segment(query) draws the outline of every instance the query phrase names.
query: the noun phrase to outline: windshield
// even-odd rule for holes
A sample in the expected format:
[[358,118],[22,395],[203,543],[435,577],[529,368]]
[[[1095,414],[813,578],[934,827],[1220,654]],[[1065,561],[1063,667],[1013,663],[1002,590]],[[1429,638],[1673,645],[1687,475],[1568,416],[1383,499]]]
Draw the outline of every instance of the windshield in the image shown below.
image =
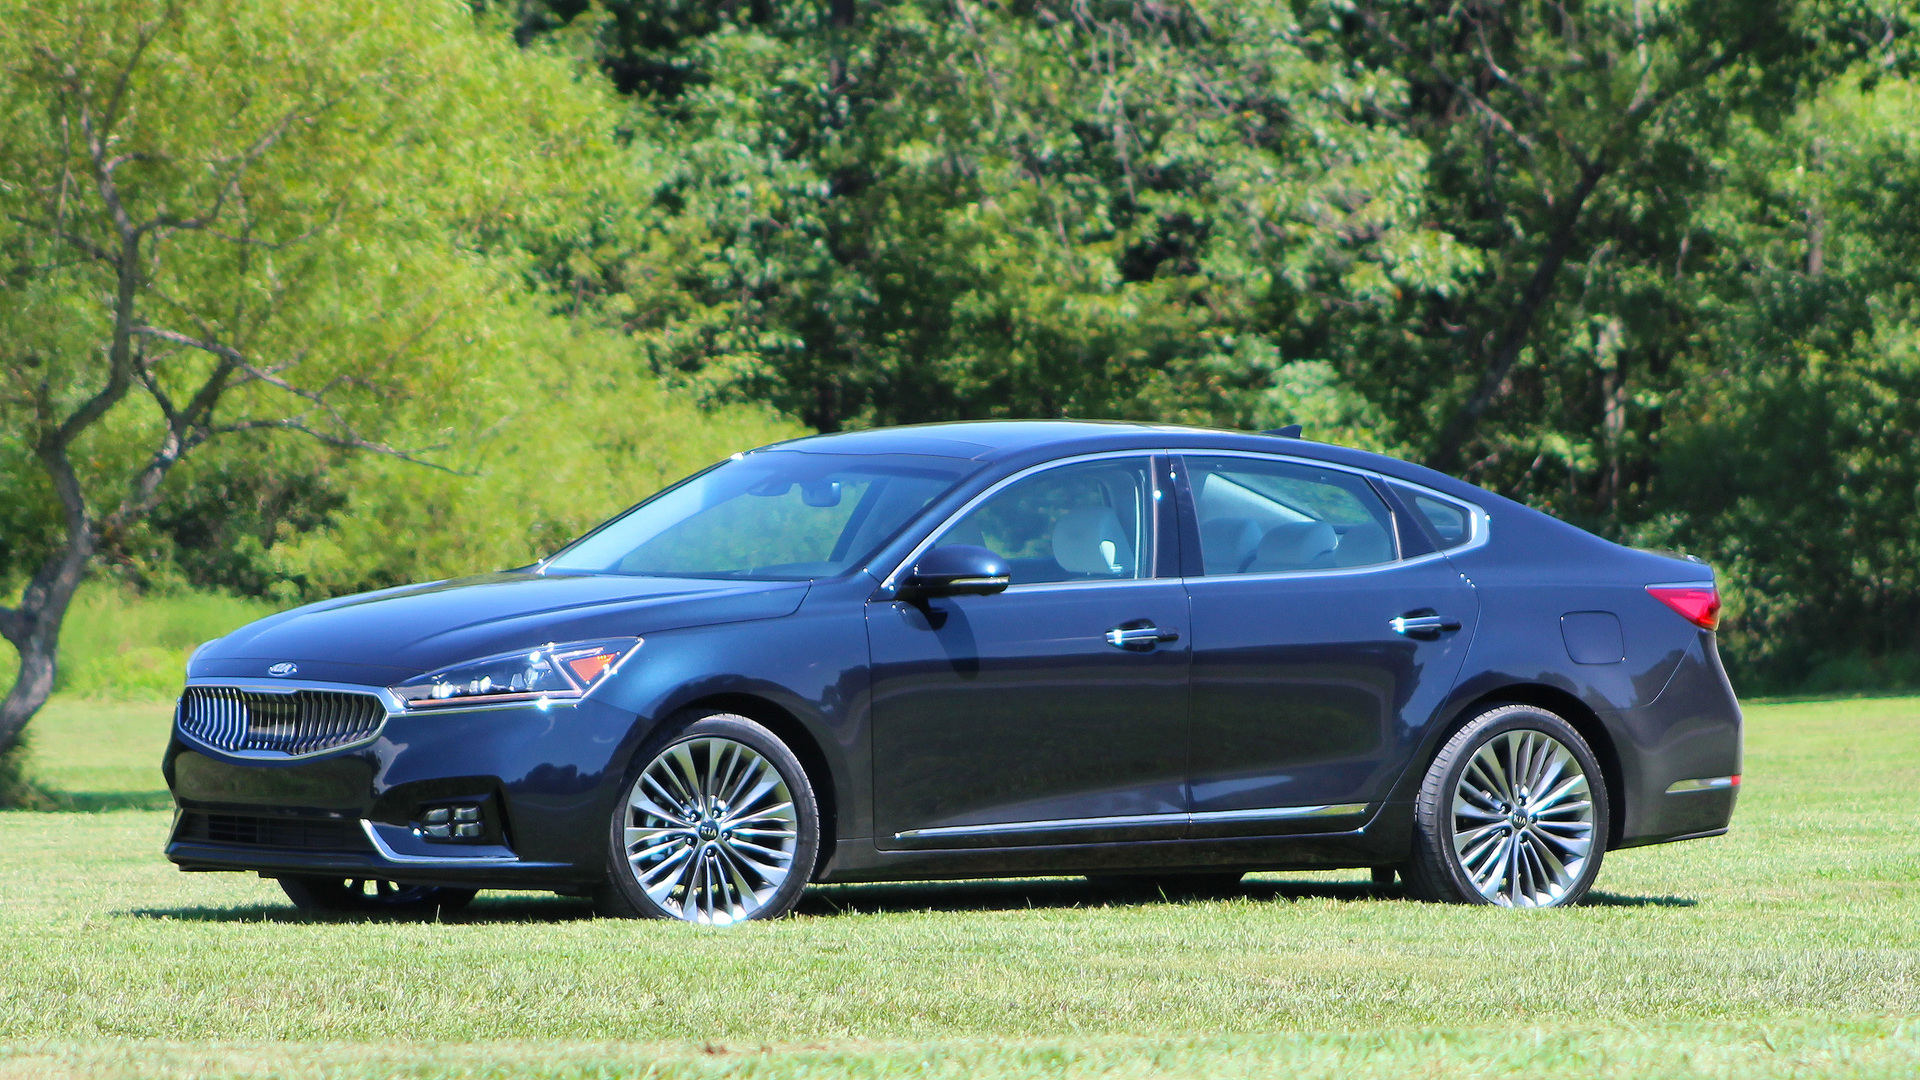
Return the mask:
[[970,461],[915,455],[838,455],[778,450],[757,452],[730,460],[653,498],[560,552],[544,566],[548,570],[654,576],[790,580],[833,576],[856,566],[976,466]]

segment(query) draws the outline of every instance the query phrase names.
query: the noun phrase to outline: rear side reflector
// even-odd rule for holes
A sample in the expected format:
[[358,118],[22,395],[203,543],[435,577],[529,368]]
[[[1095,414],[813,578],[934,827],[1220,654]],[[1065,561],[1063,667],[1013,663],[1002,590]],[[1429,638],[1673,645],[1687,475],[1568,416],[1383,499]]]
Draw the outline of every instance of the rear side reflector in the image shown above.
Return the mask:
[[1667,794],[1735,789],[1741,785],[1741,777],[1738,773],[1734,775],[1678,781],[1667,788]]
[[1694,625],[1710,631],[1717,629],[1721,605],[1716,586],[1712,583],[1675,585],[1648,585],[1646,591]]

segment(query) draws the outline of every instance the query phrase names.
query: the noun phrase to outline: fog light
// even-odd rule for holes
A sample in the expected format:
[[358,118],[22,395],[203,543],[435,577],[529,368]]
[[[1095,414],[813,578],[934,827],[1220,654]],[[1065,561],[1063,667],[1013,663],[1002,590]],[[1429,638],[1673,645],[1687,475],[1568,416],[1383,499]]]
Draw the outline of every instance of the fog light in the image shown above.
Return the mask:
[[415,835],[434,840],[478,841],[483,839],[485,832],[481,806],[474,804],[456,804],[422,808],[412,828]]

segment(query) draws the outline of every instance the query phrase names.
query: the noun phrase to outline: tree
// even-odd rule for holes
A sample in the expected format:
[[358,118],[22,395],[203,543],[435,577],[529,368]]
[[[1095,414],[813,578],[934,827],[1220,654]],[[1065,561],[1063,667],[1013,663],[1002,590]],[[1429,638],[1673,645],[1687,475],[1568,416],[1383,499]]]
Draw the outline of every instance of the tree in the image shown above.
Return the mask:
[[819,428],[991,416],[1127,416],[1275,425],[1305,407],[1366,442],[1352,395],[1338,395],[1315,355],[1282,348],[1294,324],[1332,306],[1371,306],[1398,292],[1446,287],[1471,260],[1421,218],[1423,147],[1369,118],[1399,96],[1396,81],[1308,57],[1289,11],[1281,4],[935,0],[896,4],[679,4],[608,0],[603,5],[529,4],[519,9],[520,37],[586,46],[635,99],[640,140],[651,148],[654,213],[589,249],[553,253],[556,276],[647,347],[659,372],[716,396],[768,400]]
[[477,34],[462,6],[433,2],[368,16],[319,0],[72,0],[52,5],[10,0],[0,5],[0,441],[11,490],[1,571],[26,573],[18,602],[0,610],[0,632],[19,652],[19,676],[0,708],[0,752],[12,745],[53,687],[59,626],[95,555],[140,525],[180,461],[211,441],[289,432],[338,448],[418,460],[485,409],[468,380],[489,355],[487,300],[514,286],[518,263],[484,247],[482,227],[523,215],[526,190],[604,145],[612,125],[595,93],[575,88],[564,67]]
[[1697,327],[1699,270],[1708,260],[1696,214],[1717,187],[1730,124],[1776,123],[1855,57],[1884,49],[1903,24],[1867,5],[1741,0],[1338,0],[1302,5],[1325,30],[1321,47],[1358,63],[1395,72],[1409,84],[1408,106],[1394,121],[1429,147],[1430,212],[1482,259],[1486,272],[1467,289],[1413,295],[1386,321],[1349,320],[1329,328],[1346,345],[1341,370],[1395,424],[1394,436],[1432,464],[1607,529],[1638,515],[1651,477],[1662,404],[1681,386],[1674,360]]
[[1914,683],[1920,676],[1913,629],[1920,616],[1920,300],[1912,268],[1920,258],[1920,229],[1912,210],[1913,191],[1920,190],[1920,87],[1873,64],[1832,82],[1785,123],[1770,128],[1743,123],[1731,133],[1725,184],[1700,208],[1701,245],[1707,252],[1696,342],[1677,359],[1685,386],[1670,399],[1655,497],[1633,534],[1646,543],[1686,546],[1712,559],[1730,582],[1728,661],[1749,688],[1830,690]]

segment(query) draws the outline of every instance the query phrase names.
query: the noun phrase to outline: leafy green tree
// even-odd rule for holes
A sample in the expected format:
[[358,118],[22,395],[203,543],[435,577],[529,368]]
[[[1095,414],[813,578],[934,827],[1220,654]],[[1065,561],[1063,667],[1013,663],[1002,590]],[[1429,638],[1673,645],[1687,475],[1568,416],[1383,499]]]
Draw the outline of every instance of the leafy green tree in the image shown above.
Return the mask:
[[1920,259],[1920,228],[1911,201],[1920,184],[1920,87],[1873,66],[1832,83],[1787,122],[1772,128],[1741,124],[1729,142],[1726,183],[1702,208],[1700,223],[1711,287],[1698,303],[1699,337],[1681,362],[1689,377],[1669,402],[1656,497],[1634,535],[1650,543],[1685,544],[1719,563],[1737,585],[1730,606],[1730,661],[1757,687],[1832,689],[1920,681],[1913,628],[1920,619],[1920,346],[1920,294],[1912,269]]
[[1349,348],[1339,357],[1342,373],[1391,420],[1394,437],[1433,464],[1595,523],[1615,525],[1645,498],[1662,403],[1685,379],[1673,362],[1694,325],[1702,241],[1697,212],[1721,181],[1717,158],[1733,123],[1775,123],[1861,52],[1881,52],[1899,20],[1861,7],[1768,0],[1584,0],[1335,0],[1311,3],[1324,50],[1405,79],[1409,106],[1394,119],[1429,148],[1430,213],[1483,259],[1485,273],[1468,289],[1417,294],[1366,333],[1363,318],[1329,326]]
[[599,167],[614,127],[602,99],[560,65],[475,31],[466,9],[446,2],[367,13],[318,0],[72,0],[52,5],[9,0],[0,4],[0,466],[6,473],[4,569],[26,576],[17,603],[0,610],[0,632],[19,652],[19,675],[0,708],[0,751],[12,745],[53,686],[59,628],[75,590],[100,551],[121,545],[152,512],[174,467],[204,445],[288,432],[340,449],[411,458],[431,454],[491,408],[474,371],[513,362],[489,335],[494,299],[519,287],[520,263],[485,244],[485,230],[520,217],[573,161]]
[[818,428],[970,417],[1093,415],[1277,424],[1304,407],[1368,442],[1364,404],[1333,389],[1330,368],[1286,347],[1293,328],[1332,307],[1377,305],[1398,292],[1448,288],[1473,260],[1420,216],[1425,148],[1371,118],[1400,102],[1396,80],[1307,57],[1286,7],[1217,2],[981,3],[976,0],[922,0],[915,3],[538,5],[517,9],[521,36],[589,52],[637,99],[636,133],[655,159],[647,195],[655,209],[627,231],[611,230],[593,247],[551,253],[557,278],[646,345],[657,369],[714,397],[768,400]]

